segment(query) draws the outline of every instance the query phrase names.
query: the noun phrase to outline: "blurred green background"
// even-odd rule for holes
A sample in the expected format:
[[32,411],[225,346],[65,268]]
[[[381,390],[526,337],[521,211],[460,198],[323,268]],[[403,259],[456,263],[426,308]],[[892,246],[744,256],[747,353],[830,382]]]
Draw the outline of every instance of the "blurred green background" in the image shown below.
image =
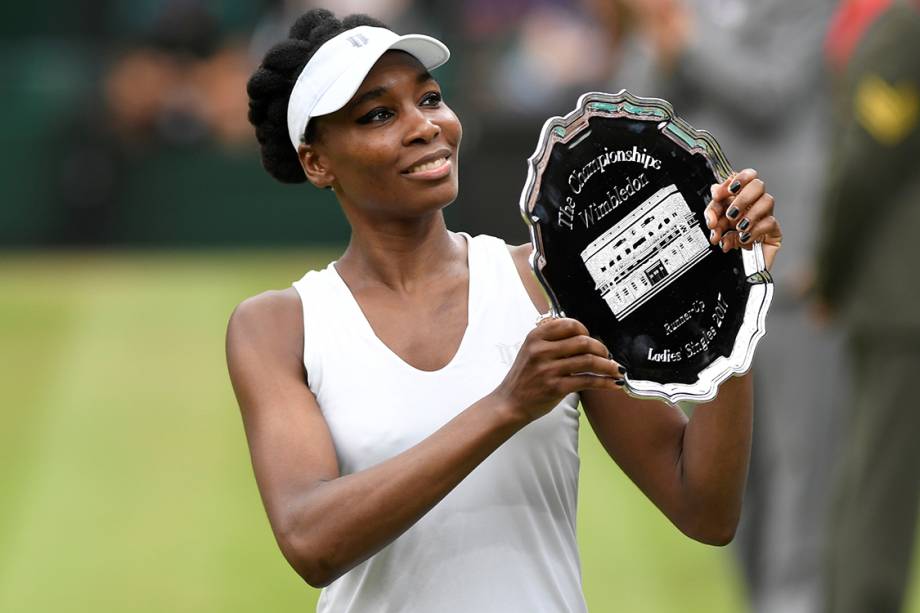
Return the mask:
[[[334,250],[268,251],[137,252],[0,252],[0,387],[3,391],[3,426],[0,430],[0,608],[4,613],[133,611],[162,612],[311,611],[317,594],[288,567],[274,541],[255,486],[241,421],[226,373],[223,346],[226,322],[237,301],[265,289],[286,287],[307,269],[320,267],[335,257]],[[607,458],[585,423],[581,437],[583,463],[578,524],[587,597],[591,612],[736,613],[746,610],[741,585],[730,551],[694,543],[676,531]],[[920,577],[915,569],[910,613],[920,613]]]

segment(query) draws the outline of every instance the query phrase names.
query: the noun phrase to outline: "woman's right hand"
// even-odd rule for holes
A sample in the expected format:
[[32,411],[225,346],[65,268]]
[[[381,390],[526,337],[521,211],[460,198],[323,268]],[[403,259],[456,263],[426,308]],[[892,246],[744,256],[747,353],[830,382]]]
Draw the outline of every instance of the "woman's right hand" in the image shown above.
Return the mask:
[[527,335],[510,370],[503,381],[493,393],[514,418],[528,423],[546,414],[569,393],[590,389],[607,390],[621,390],[623,369],[610,358],[608,350],[599,340],[590,337],[585,326],[576,320],[568,318],[550,318],[542,321]]

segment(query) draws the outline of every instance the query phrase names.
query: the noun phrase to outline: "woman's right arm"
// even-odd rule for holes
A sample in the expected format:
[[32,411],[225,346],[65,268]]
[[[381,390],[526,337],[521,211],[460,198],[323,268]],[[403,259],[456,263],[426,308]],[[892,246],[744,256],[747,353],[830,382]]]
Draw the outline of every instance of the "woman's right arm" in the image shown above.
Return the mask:
[[[589,389],[616,389],[617,367],[600,341],[590,338],[581,323],[570,319],[549,320],[529,333],[510,372],[496,390],[467,408],[421,443],[371,468],[344,476],[340,475],[330,432],[314,397],[306,383],[303,365],[302,311],[299,296],[293,288],[268,292],[242,302],[232,313],[227,332],[227,359],[231,380],[240,407],[256,480],[275,538],[288,561],[310,586],[325,586],[390,543],[422,517],[498,447],[522,427],[551,410],[568,393]],[[573,375],[590,371],[605,376]]]

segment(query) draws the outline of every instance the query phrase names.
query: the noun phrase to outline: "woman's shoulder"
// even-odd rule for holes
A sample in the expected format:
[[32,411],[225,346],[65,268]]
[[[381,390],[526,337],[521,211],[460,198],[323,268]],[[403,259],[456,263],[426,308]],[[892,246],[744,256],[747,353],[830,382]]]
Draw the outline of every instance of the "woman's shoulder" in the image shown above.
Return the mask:
[[265,352],[283,354],[292,351],[296,353],[302,352],[303,335],[302,326],[303,313],[301,299],[294,286],[280,290],[269,290],[245,299],[234,308],[229,319],[227,333],[227,347],[229,352],[233,344],[252,348],[264,356]]
[[493,243],[496,247],[504,244],[504,248],[510,253],[516,264],[520,262],[527,264],[527,260],[532,250],[532,245],[529,243],[518,245],[509,244],[502,238],[487,234],[480,234],[475,236],[470,237],[472,240]]
[[533,247],[531,243],[525,243],[520,245],[508,245],[507,247],[516,267],[522,283],[535,307],[542,313],[549,309],[549,304],[542,288],[539,284],[533,272],[530,261],[530,258],[533,251]]
[[532,243],[525,243],[520,245],[514,245],[508,244],[507,247],[516,265],[521,266],[522,264],[525,268],[529,268],[529,258],[533,250]]
[[240,313],[242,317],[259,319],[266,318],[272,318],[299,315],[301,300],[298,291],[291,286],[283,289],[268,290],[247,298],[240,302],[234,309],[231,318]]

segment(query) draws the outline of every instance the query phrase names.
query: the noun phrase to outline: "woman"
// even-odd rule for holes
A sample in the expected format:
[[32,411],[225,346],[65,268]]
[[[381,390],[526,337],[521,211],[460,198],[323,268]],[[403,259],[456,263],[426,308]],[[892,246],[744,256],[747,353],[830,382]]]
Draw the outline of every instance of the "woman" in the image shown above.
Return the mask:
[[[578,401],[608,453],[685,534],[709,544],[730,541],[738,518],[749,453],[752,407],[750,374],[725,381],[716,400],[698,408],[690,421],[673,407],[620,394],[623,370],[577,320],[559,318],[533,323],[549,307],[528,266],[529,245],[509,248],[499,239],[448,232],[441,210],[457,196],[460,125],[428,71],[447,60],[447,49],[434,39],[418,36],[399,37],[365,16],[338,21],[327,11],[314,10],[293,25],[290,39],[270,50],[249,83],[250,112],[268,172],[280,180],[333,189],[353,230],[344,255],[321,271],[310,271],[290,289],[263,293],[240,304],[231,317],[227,337],[228,365],[243,417],[257,481],[276,540],[291,565],[312,586],[327,586],[318,602],[321,611],[584,611],[575,532]],[[761,240],[769,263],[781,241],[771,198],[753,170],[747,170],[714,189],[707,215],[712,241],[727,250]]]

